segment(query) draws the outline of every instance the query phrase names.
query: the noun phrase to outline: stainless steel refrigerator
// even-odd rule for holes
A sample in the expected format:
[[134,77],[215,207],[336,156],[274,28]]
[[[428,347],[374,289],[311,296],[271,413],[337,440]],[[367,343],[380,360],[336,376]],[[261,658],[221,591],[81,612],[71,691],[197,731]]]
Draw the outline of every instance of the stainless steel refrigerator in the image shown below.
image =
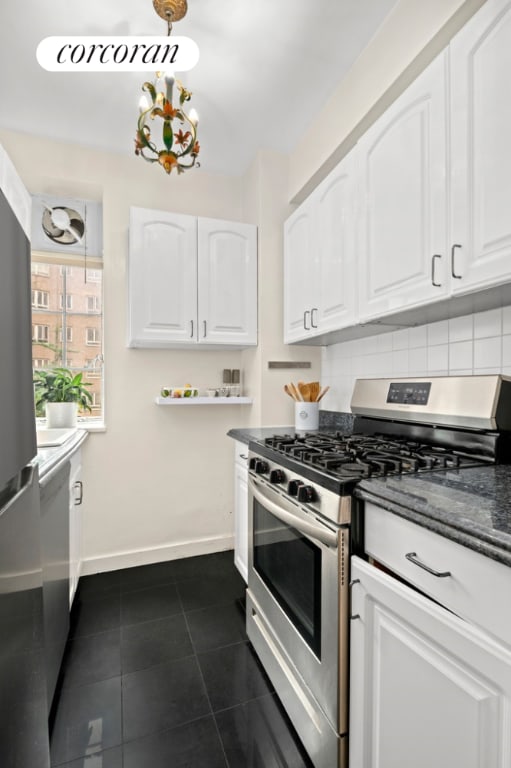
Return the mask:
[[34,462],[36,447],[32,378],[31,329],[30,245],[26,230],[23,189],[3,151],[0,146],[0,592],[0,765],[4,768],[49,768],[48,719],[44,657],[42,584],[38,472]]

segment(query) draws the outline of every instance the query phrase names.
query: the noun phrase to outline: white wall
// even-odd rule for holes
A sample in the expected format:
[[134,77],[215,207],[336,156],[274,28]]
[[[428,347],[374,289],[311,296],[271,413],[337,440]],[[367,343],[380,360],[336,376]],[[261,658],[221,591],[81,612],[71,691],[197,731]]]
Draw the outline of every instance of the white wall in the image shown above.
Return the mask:
[[102,153],[79,147],[2,131],[0,139],[30,191],[82,196],[104,201],[104,299],[105,315],[106,433],[91,434],[84,448],[84,551],[87,570],[106,569],[194,553],[218,550],[232,546],[232,441],[225,436],[229,428],[244,425],[249,420],[248,407],[159,408],[153,402],[162,384],[191,384],[201,387],[219,384],[223,368],[241,368],[241,352],[138,350],[126,348],[126,260],[128,241],[129,205],[133,205],[241,221],[240,180],[192,172],[182,177],[168,177],[160,168],[149,166],[140,158]]
[[324,409],[349,412],[351,395],[356,378],[456,375],[500,373],[511,376],[511,307],[502,308],[388,333],[324,347],[322,351],[322,382],[332,387],[322,402]]

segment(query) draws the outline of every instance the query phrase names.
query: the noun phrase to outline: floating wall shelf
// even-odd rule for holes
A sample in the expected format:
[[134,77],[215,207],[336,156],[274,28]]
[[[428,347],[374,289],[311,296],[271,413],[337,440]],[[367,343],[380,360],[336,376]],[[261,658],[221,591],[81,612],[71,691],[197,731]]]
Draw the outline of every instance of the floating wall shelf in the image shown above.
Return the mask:
[[167,398],[157,397],[155,401],[157,405],[170,406],[182,406],[205,405],[213,406],[222,405],[250,405],[253,403],[253,399],[248,397],[200,397],[178,398]]

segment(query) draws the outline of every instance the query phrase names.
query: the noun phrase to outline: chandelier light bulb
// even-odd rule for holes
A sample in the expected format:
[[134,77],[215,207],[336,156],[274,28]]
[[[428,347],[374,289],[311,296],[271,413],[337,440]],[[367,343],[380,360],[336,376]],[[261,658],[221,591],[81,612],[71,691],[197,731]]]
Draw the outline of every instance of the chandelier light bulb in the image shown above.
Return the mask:
[[191,123],[195,126],[197,126],[199,121],[199,117],[197,111],[192,107],[189,112],[189,119]]
[[149,104],[147,99],[145,95],[140,96],[139,105],[139,111],[141,115],[144,112],[149,108]]

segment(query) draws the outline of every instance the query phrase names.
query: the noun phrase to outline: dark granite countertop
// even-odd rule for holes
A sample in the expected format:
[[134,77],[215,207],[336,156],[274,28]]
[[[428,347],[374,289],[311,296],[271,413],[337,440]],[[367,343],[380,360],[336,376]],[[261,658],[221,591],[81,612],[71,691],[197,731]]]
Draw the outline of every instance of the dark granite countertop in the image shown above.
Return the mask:
[[[276,434],[295,434],[295,429],[294,425],[286,425],[284,426],[241,428],[232,429],[226,434],[232,438],[238,440],[248,445],[251,440],[261,440]],[[319,410],[319,431],[350,431],[353,424],[353,415],[349,413]]]
[[511,566],[511,465],[497,465],[427,473],[420,475],[401,475],[382,478],[373,478],[361,481],[354,493],[357,497],[375,504],[504,564]]

